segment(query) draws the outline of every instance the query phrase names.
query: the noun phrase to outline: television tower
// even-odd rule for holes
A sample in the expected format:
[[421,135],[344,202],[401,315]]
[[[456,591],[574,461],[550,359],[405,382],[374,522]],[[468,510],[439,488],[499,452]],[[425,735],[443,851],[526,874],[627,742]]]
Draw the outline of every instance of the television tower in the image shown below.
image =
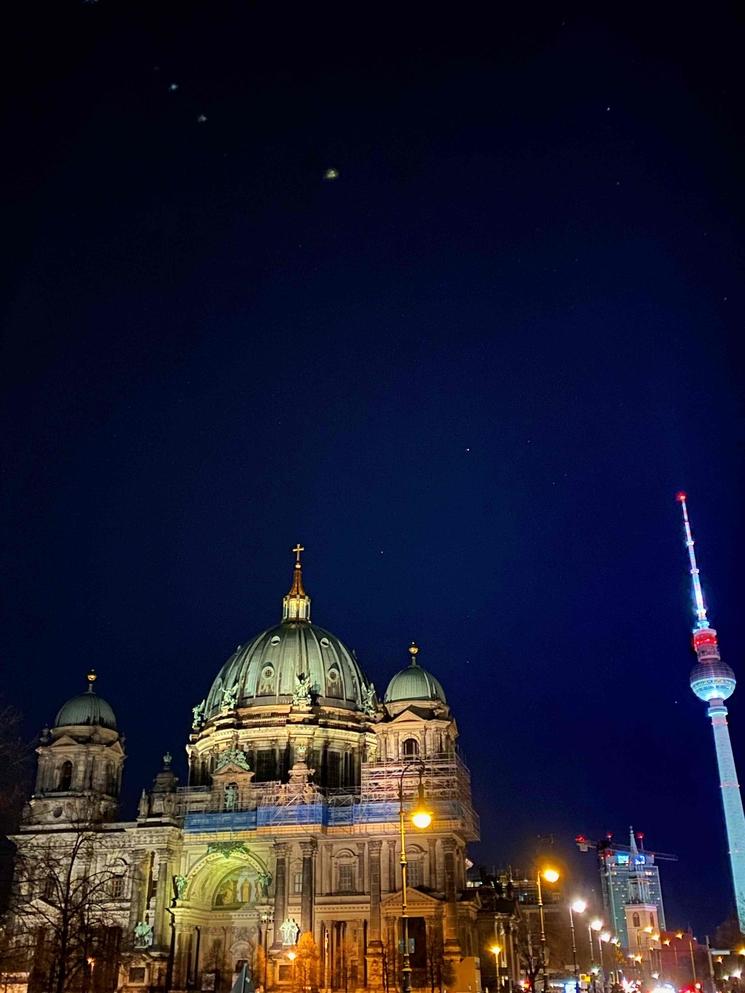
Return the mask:
[[727,721],[727,708],[723,702],[733,694],[736,684],[736,678],[730,666],[721,661],[716,632],[709,624],[694,549],[694,543],[687,511],[686,494],[682,492],[675,497],[681,504],[686,543],[690,565],[696,621],[693,631],[692,645],[698,660],[690,675],[690,686],[696,696],[709,704],[708,713],[711,720],[714,737],[738,921],[740,930],[745,933],[745,818]]

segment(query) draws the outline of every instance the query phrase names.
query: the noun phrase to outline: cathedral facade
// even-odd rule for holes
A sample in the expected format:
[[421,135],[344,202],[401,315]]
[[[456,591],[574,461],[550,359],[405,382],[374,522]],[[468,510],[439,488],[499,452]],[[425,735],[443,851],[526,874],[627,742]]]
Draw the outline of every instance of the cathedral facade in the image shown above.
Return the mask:
[[[457,751],[457,727],[440,682],[420,664],[417,646],[411,645],[408,665],[392,677],[381,700],[353,654],[334,635],[312,623],[298,546],[291,587],[283,601],[281,622],[236,648],[193,711],[188,744],[188,785],[180,786],[167,756],[150,789],[142,792],[135,821],[120,819],[119,800],[126,751],[113,709],[96,692],[92,673],[86,692],[66,702],[39,744],[36,783],[15,841],[21,861],[41,865],[51,849],[59,860],[84,835],[86,856],[68,875],[100,879],[98,937],[92,942],[81,990],[141,993],[146,988],[228,991],[245,964],[255,987],[280,991],[307,988],[341,990],[398,988],[401,981],[402,859],[400,810],[404,810],[412,980],[415,988],[479,989],[476,931],[477,898],[466,889],[466,845],[478,838],[478,820],[472,808],[469,774]],[[33,880],[33,870],[21,884],[27,900],[22,927],[34,934],[30,990],[53,989],[56,930],[49,927],[48,880]],[[421,789],[432,812],[432,826],[419,833],[406,817]]]

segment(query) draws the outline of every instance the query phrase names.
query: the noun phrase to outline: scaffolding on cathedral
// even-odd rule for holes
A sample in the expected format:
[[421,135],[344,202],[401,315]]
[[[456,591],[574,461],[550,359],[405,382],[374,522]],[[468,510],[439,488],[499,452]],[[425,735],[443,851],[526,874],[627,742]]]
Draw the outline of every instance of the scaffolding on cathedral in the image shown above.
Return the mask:
[[[177,790],[176,815],[184,818],[184,829],[198,831],[251,830],[284,824],[318,824],[362,829],[366,825],[397,821],[399,805],[399,787],[402,782],[405,803],[414,799],[418,784],[415,777],[402,777],[405,761],[363,763],[361,786],[356,788],[322,789],[308,784],[300,788],[277,781],[253,784],[227,799],[222,792],[205,787],[186,787]],[[436,817],[441,823],[457,821],[467,838],[477,839],[480,825],[470,800],[470,772],[458,754],[442,752],[424,758],[423,783]]]

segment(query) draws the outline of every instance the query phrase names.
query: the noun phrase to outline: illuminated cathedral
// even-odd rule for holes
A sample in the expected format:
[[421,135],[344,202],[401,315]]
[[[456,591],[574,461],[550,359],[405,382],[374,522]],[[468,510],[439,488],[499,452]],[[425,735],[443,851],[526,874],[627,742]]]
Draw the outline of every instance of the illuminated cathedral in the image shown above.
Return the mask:
[[[150,788],[142,791],[135,820],[122,820],[119,805],[125,756],[124,741],[113,708],[99,695],[93,672],[86,691],[66,702],[40,740],[35,787],[14,840],[22,855],[51,842],[58,851],[73,843],[84,808],[87,830],[94,829],[90,863],[108,873],[101,944],[91,957],[90,991],[230,990],[245,965],[255,988],[287,991],[310,986],[324,990],[387,989],[401,984],[402,880],[400,806],[409,811],[421,788],[434,816],[428,831],[407,828],[408,917],[413,987],[459,990],[479,990],[476,932],[477,896],[466,888],[467,844],[478,839],[478,819],[472,807],[469,773],[457,751],[458,730],[441,683],[420,662],[418,646],[410,646],[408,664],[392,677],[381,699],[356,657],[337,637],[313,623],[298,544],[290,591],[283,597],[281,621],[236,648],[192,712],[188,744],[188,785],[180,785],[168,756]],[[30,990],[50,989],[43,952],[51,940],[42,916],[37,922]],[[302,961],[311,972],[296,974]]]

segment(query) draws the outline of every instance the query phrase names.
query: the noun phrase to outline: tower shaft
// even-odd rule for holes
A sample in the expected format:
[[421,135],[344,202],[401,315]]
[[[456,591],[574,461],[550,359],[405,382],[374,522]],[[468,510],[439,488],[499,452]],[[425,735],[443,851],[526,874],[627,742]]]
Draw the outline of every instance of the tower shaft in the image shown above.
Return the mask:
[[737,914],[740,930],[745,932],[745,814],[735,764],[727,720],[727,709],[722,700],[711,700],[708,712],[712,724],[718,767],[722,800]]

